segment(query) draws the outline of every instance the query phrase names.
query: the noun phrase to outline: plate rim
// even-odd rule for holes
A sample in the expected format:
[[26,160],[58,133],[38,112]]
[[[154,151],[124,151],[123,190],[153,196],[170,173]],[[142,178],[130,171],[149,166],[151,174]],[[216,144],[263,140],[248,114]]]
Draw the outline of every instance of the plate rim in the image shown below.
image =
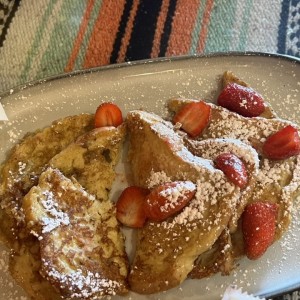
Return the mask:
[[15,86],[1,92],[0,95],[0,104],[6,96],[12,95],[23,90],[53,81],[71,77],[100,72],[117,69],[142,65],[149,64],[156,64],[166,62],[181,61],[193,59],[215,58],[226,57],[251,57],[249,56],[258,57],[275,58],[285,60],[300,66],[300,58],[284,54],[267,52],[251,51],[228,51],[226,52],[213,52],[205,54],[195,53],[197,54],[180,55],[165,57],[150,58],[119,63],[111,64],[84,69],[80,69],[69,72],[61,73],[53,75],[48,76],[40,79],[29,81]]

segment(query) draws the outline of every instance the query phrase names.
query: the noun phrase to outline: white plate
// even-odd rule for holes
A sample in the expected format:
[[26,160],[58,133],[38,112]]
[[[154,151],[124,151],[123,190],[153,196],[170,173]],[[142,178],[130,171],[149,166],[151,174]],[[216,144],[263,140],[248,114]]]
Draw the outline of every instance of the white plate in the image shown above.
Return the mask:
[[[130,63],[86,71],[58,77],[10,90],[1,97],[1,102],[10,121],[0,121],[0,163],[5,159],[5,153],[26,133],[50,124],[54,120],[64,116],[86,112],[94,112],[101,101],[114,101],[125,111],[142,108],[161,114],[165,114],[165,101],[171,97],[178,96],[214,100],[218,92],[220,75],[226,70],[231,70],[247,82],[269,101],[280,116],[300,123],[300,66],[299,61],[285,57],[263,54],[236,54],[215,55],[202,57],[187,57]],[[219,299],[228,285],[235,284],[242,287],[244,291],[261,295],[269,295],[300,286],[300,216],[297,212],[293,223],[284,238],[272,246],[264,257],[256,261],[242,260],[240,265],[231,276],[223,277],[218,275],[202,280],[187,280],[179,287],[162,294],[149,296],[130,295],[132,299]],[[16,292],[13,284],[7,274],[6,262],[1,258],[0,263],[0,298],[5,299],[12,295],[17,299],[23,292]]]

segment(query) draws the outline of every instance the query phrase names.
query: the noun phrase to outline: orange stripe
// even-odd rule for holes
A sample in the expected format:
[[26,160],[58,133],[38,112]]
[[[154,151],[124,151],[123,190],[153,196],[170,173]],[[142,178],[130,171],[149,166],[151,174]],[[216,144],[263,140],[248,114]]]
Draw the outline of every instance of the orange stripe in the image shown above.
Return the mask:
[[132,9],[131,9],[128,21],[126,25],[125,33],[122,39],[121,46],[118,55],[117,62],[123,62],[125,59],[126,52],[129,44],[132,32],[134,20],[138,9],[139,3],[141,1],[137,0],[134,0],[133,2]]
[[188,6],[186,0],[178,0],[176,7],[176,12],[173,21],[172,28],[170,36],[168,48],[166,54],[168,56],[186,54],[188,53],[191,45],[191,39],[193,30],[196,20],[197,16],[198,8],[200,4],[200,0],[192,0],[188,1]]
[[113,47],[114,42],[118,29],[120,21],[124,8],[125,0],[103,0],[103,2],[97,19],[94,26],[89,43],[83,66],[86,68],[108,64],[110,61],[110,57]]
[[170,0],[163,0],[161,10],[157,20],[156,29],[154,37],[153,45],[151,54],[151,58],[158,57],[160,51],[160,47],[161,39],[163,33],[164,25],[166,21],[168,11],[169,3],[170,5]]
[[82,20],[80,26],[76,39],[74,43],[72,51],[67,64],[65,68],[65,72],[69,72],[69,71],[73,70],[74,66],[78,53],[80,49],[80,46],[84,37],[89,20],[93,7],[95,3],[95,0],[89,0],[86,9]]
[[212,0],[208,0],[206,4],[204,15],[202,21],[201,30],[200,34],[197,48],[197,52],[202,53],[204,50],[207,37],[208,29],[208,25],[210,21],[211,13],[214,5],[214,1]]

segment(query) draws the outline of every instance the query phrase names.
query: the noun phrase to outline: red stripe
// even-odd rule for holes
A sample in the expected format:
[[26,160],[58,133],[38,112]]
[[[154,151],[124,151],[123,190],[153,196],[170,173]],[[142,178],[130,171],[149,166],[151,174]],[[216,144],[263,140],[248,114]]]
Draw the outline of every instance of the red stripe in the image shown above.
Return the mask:
[[166,54],[168,56],[175,55],[188,54],[191,44],[191,39],[193,30],[196,22],[198,9],[200,4],[200,0],[189,0],[187,5],[187,0],[178,0],[176,7],[176,11],[175,13],[170,36],[168,48]]
[[197,48],[197,52],[201,53],[204,51],[205,47],[206,39],[207,39],[208,27],[210,21],[211,15],[212,9],[213,11],[214,1],[212,0],[208,0],[206,4],[205,10],[202,21],[201,30],[200,34]]
[[104,65],[110,63],[110,56],[113,49],[114,40],[115,40],[121,18],[124,8],[125,0],[103,0],[103,2],[93,29],[87,50],[85,60],[83,66],[87,68]]
[[156,29],[154,37],[153,45],[151,54],[151,58],[158,57],[160,50],[161,39],[163,32],[164,27],[167,17],[168,10],[170,2],[170,0],[163,0],[160,13],[157,20]]
[[133,27],[134,20],[138,9],[139,3],[141,1],[137,0],[133,0],[133,2],[132,9],[131,9],[128,21],[126,25],[124,36],[122,39],[120,50],[119,50],[117,62],[123,62],[125,59],[127,49],[129,44],[132,31]]
[[80,26],[77,36],[74,43],[72,51],[67,64],[65,68],[65,72],[68,72],[73,70],[75,62],[79,52],[86,30],[93,7],[95,3],[95,0],[89,0],[87,4],[85,12],[82,20]]

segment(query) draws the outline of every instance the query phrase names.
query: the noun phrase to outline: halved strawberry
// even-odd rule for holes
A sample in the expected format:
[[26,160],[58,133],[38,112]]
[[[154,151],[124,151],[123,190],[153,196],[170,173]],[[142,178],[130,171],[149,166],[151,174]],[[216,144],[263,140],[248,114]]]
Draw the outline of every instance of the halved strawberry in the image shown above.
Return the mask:
[[201,134],[203,130],[207,125],[210,119],[211,111],[211,107],[203,101],[193,102],[184,105],[176,114],[173,119],[173,124],[182,123],[181,128],[186,132],[192,137],[196,137]]
[[248,181],[248,175],[246,167],[242,160],[234,154],[225,152],[221,154],[216,157],[214,161],[215,165],[218,169],[222,170],[229,180],[241,188],[243,188],[247,185]]
[[140,187],[134,186],[130,186],[125,189],[121,194],[116,204],[116,216],[119,221],[123,224],[130,227],[139,228],[143,226],[146,220],[146,216],[143,208],[145,203],[145,198],[149,192],[148,190]]
[[230,83],[222,90],[217,100],[218,104],[221,106],[239,114],[246,117],[254,117],[258,116],[264,112],[265,108],[263,97],[253,89],[249,87],[242,86],[238,84],[234,83]]
[[115,104],[108,102],[99,105],[96,111],[95,116],[94,124],[96,128],[101,127],[108,126],[112,126],[116,127],[122,124],[123,120],[122,113],[119,107]]
[[294,126],[288,125],[282,129],[267,138],[263,145],[263,153],[267,158],[275,160],[279,160],[288,158],[292,156],[298,155],[300,152],[300,139],[298,131]]
[[177,181],[163,184],[154,188],[146,198],[144,209],[146,215],[150,220],[155,221],[162,221],[173,215],[187,205],[188,202],[192,199],[196,192],[196,188],[195,184],[189,181]]
[[247,205],[242,215],[242,230],[243,234],[244,244],[245,253],[248,258],[252,260],[256,259],[262,256],[266,251],[269,246],[273,243],[275,235],[276,225],[276,220],[277,216],[278,208],[277,204],[265,202],[255,202]]

